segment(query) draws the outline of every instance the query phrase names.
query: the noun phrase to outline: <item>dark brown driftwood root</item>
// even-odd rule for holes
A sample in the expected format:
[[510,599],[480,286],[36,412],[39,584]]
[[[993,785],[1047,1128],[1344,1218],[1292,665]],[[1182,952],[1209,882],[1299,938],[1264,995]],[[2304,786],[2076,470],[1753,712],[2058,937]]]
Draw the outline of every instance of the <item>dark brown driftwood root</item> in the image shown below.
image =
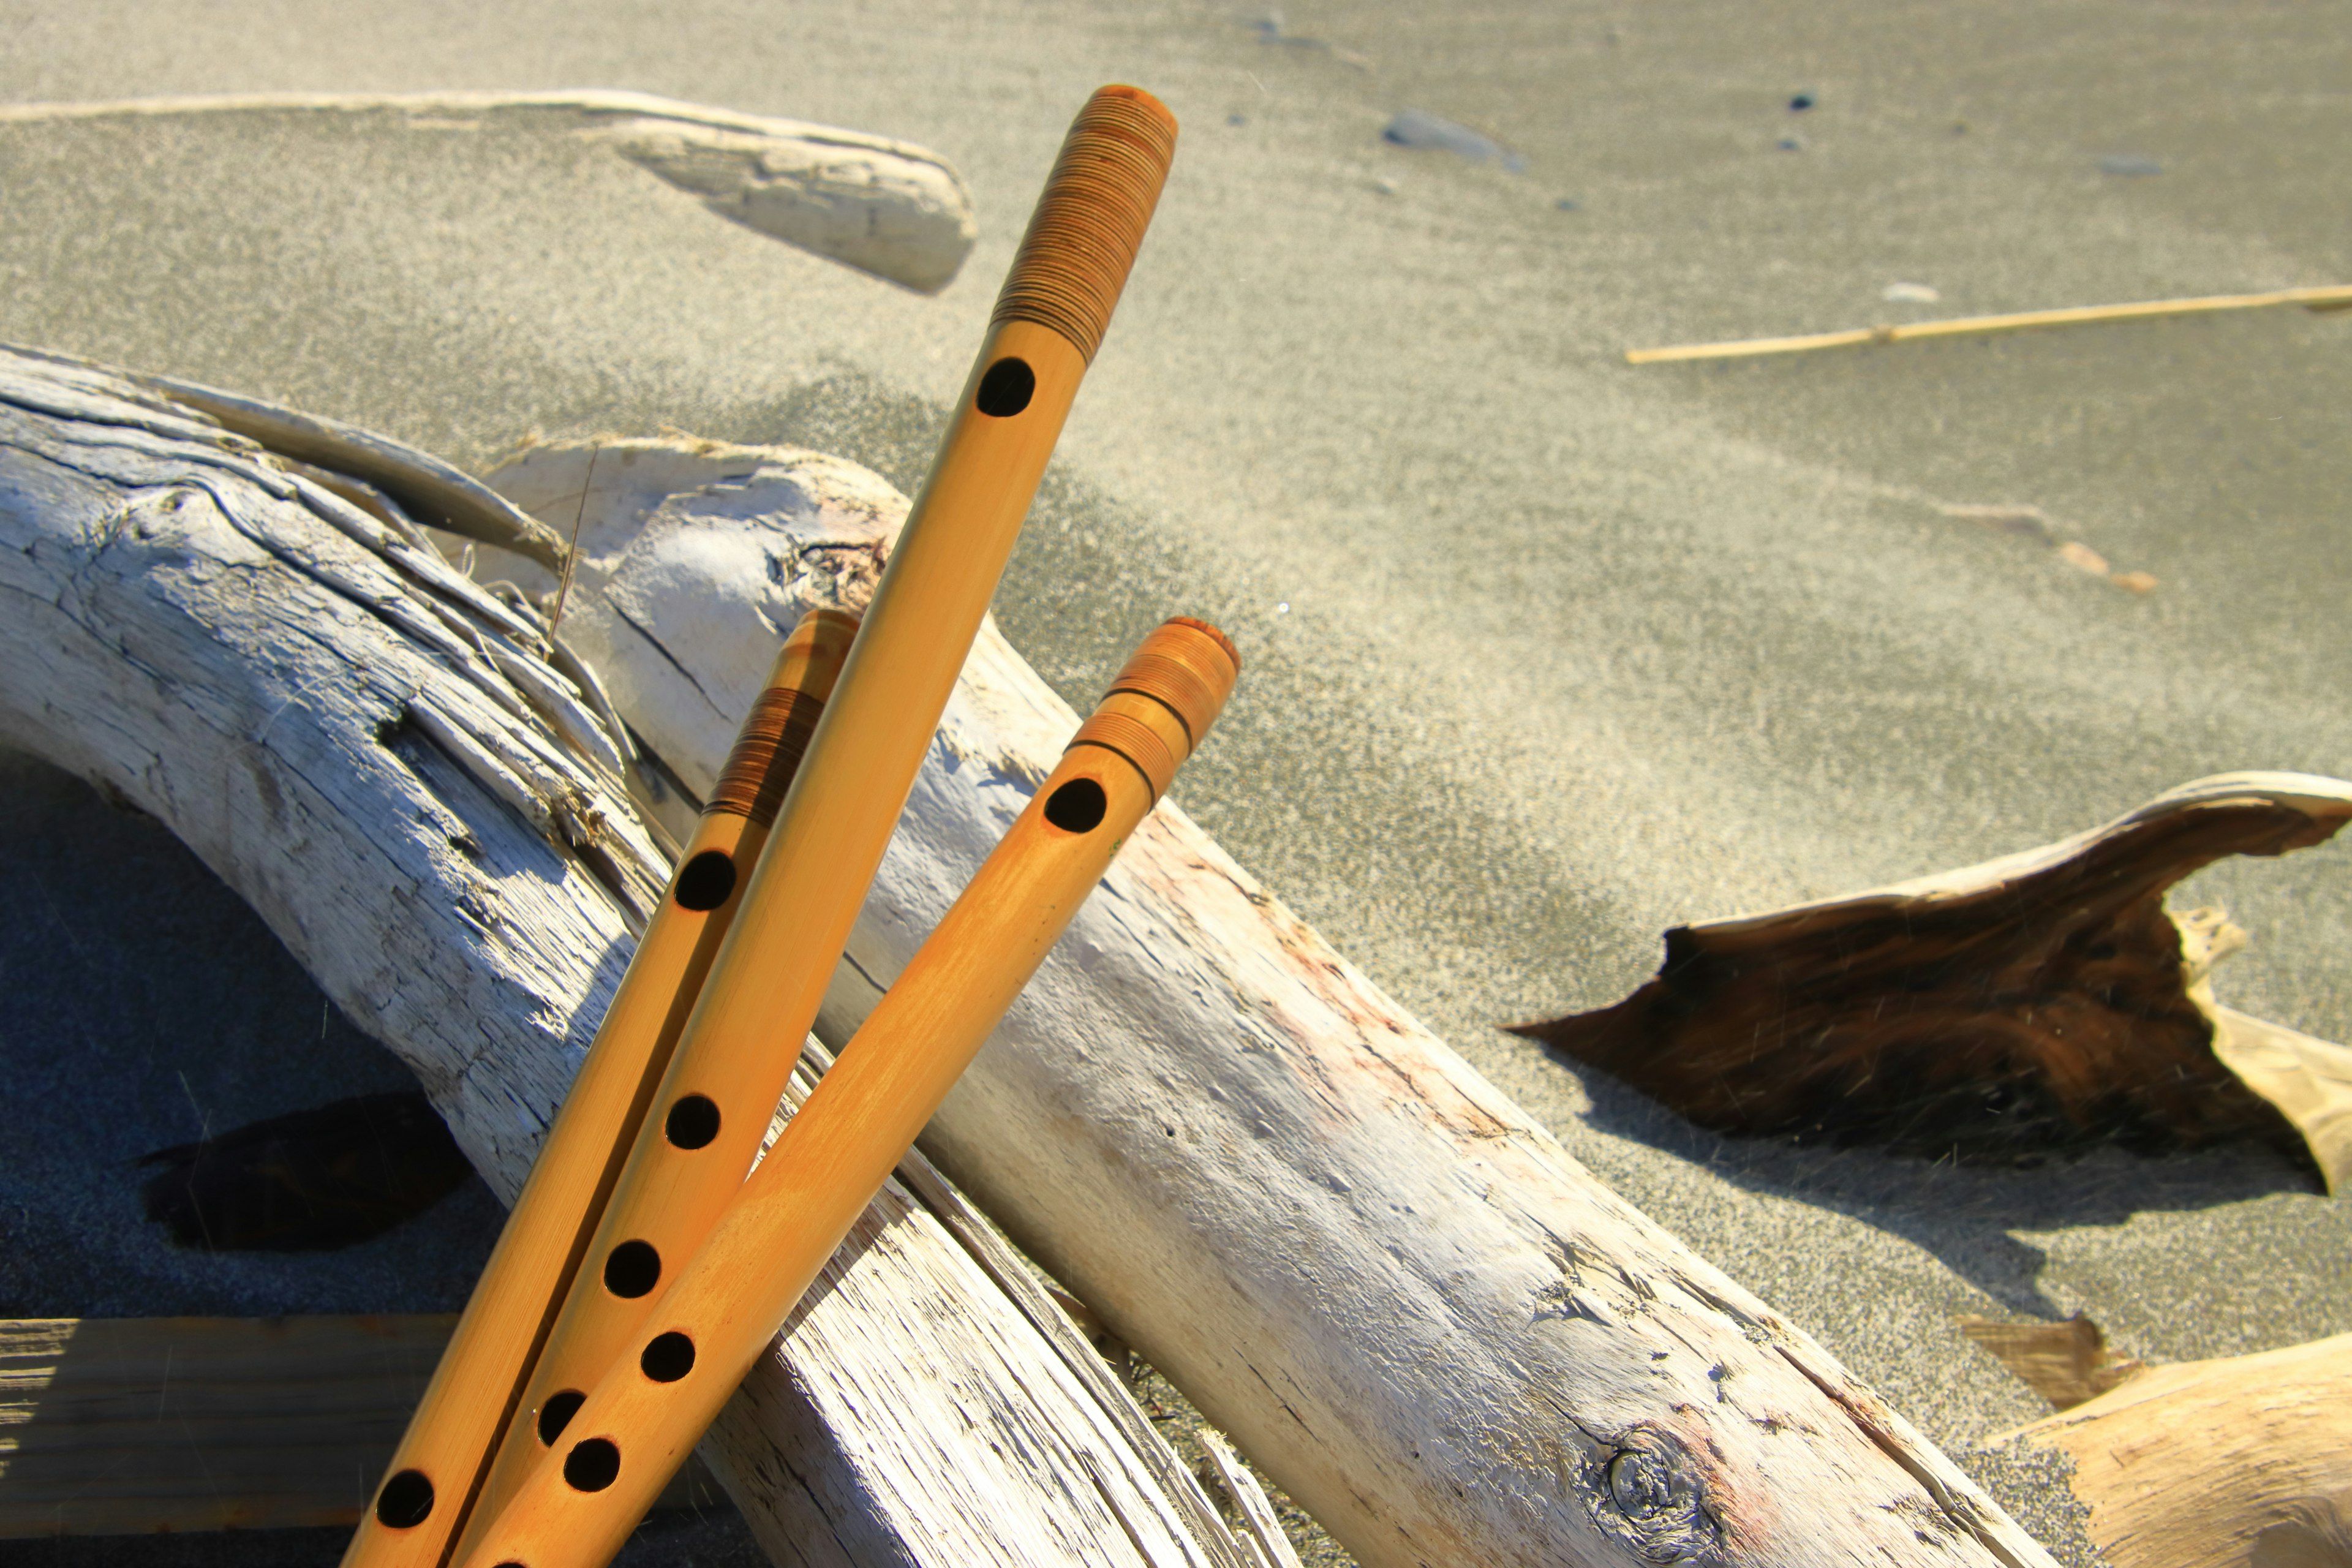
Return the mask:
[[[2292,1067],[2309,1113],[2231,1058],[2230,1032],[2242,1017],[2213,1005],[2202,972],[2236,932],[2214,916],[2172,916],[2162,902],[2172,883],[2228,854],[2272,856],[2326,840],[2352,814],[2352,784],[2307,775],[2242,773],[2190,783],[2105,826],[2049,847],[1874,892],[1668,931],[1660,974],[1615,1006],[1514,1028],[1606,1070],[1712,1131],[1981,1158],[2014,1157],[2112,1143],[2149,1153],[2251,1135],[2309,1152],[2340,1184],[2343,1048],[2294,1036],[2306,1054]],[[2287,1033],[2244,1019],[2248,1032]]]

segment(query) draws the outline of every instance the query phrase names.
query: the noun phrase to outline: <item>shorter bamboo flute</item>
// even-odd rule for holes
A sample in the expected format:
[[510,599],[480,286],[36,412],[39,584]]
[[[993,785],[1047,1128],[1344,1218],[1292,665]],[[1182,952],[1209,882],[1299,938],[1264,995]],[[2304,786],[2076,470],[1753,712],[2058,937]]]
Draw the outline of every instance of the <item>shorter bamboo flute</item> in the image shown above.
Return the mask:
[[830,608],[811,611],[788,637],[740,731],[728,763],[605,1014],[598,1033],[388,1471],[343,1560],[345,1568],[436,1568],[451,1551],[488,1467],[493,1445],[507,1425],[736,909],[746,873],[758,856],[857,629],[856,616]]
[[1104,871],[1219,713],[1239,670],[1231,643],[1212,626],[1180,617],[1147,637],[1039,791],[814,1089],[570,1422],[555,1447],[473,1542],[465,1568],[603,1568],[725,1404],[988,1037]]

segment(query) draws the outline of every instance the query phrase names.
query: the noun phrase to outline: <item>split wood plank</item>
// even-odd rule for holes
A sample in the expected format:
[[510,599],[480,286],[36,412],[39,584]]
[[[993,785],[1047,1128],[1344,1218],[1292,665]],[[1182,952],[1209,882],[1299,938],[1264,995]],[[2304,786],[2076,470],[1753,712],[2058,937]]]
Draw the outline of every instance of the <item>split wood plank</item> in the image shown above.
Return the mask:
[[[457,1322],[454,1314],[0,1320],[0,1539],[352,1525],[372,1493]],[[707,1501],[717,1495],[696,1465],[677,1477],[657,1508],[687,1506],[697,1486]]]

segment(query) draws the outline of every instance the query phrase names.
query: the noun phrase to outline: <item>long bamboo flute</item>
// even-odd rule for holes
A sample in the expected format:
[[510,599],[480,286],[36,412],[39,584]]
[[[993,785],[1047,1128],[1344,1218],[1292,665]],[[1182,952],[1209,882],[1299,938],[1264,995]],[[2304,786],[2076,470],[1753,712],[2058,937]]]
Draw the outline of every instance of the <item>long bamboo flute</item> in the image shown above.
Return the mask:
[[1981,335],[2048,327],[2170,317],[2298,304],[2314,312],[2352,309],[2352,284],[2294,289],[2252,294],[2201,297],[1909,322],[1813,334],[1628,350],[1625,363],[1636,364],[1758,356],[1948,337]]
[[1144,641],[1030,803],[815,1089],[572,1418],[557,1447],[468,1547],[463,1568],[603,1568],[776,1332],[1167,784],[1219,713],[1238,673],[1238,658],[1223,634],[1193,620],[1168,621]]
[[649,922],[529,1178],[379,1489],[342,1560],[346,1568],[434,1568],[447,1556],[487,1469],[493,1445],[510,1417],[646,1111],[739,904],[738,890],[760,851],[857,629],[857,618],[841,610],[813,610],[788,636],[679,862],[667,897]]
[[1132,86],[1097,89],[1075,121],[1017,253],[930,477],[911,509],[847,664],[656,1100],[491,1469],[478,1521],[521,1480],[631,1336],[666,1275],[691,1256],[742,1182],[821,1002],[1073,401],[1133,262],[1172,157],[1175,121],[1158,100]]

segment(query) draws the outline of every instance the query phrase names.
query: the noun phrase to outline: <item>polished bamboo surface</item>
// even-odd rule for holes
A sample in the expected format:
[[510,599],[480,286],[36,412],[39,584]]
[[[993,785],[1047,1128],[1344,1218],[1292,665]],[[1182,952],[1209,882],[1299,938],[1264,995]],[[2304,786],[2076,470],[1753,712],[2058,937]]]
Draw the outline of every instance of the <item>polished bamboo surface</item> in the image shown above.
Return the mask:
[[486,1470],[492,1447],[513,1411],[633,1141],[739,904],[745,869],[756,859],[857,630],[857,617],[835,609],[810,612],[787,638],[737,741],[718,788],[683,851],[667,896],[651,920],[488,1265],[344,1558],[345,1568],[433,1568],[447,1557]]
[[[481,1518],[487,1518],[539,1462],[584,1394],[633,1341],[646,1310],[739,1191],[819,1005],[1141,238],[1173,153],[1174,120],[1148,92],[1116,85],[1097,90],[1074,122],[1014,262],[931,473],[904,525],[856,645],[733,925],[610,1203],[489,1472]],[[696,1140],[667,1136],[667,1119],[694,1107]]]
[[1223,635],[1199,622],[1173,620],[1153,632],[1077,733],[1058,765],[796,1114],[572,1416],[550,1456],[469,1542],[464,1568],[598,1568],[609,1561],[744,1376],[960,1076],[1182,761],[1199,745],[1230,692],[1239,664]]

